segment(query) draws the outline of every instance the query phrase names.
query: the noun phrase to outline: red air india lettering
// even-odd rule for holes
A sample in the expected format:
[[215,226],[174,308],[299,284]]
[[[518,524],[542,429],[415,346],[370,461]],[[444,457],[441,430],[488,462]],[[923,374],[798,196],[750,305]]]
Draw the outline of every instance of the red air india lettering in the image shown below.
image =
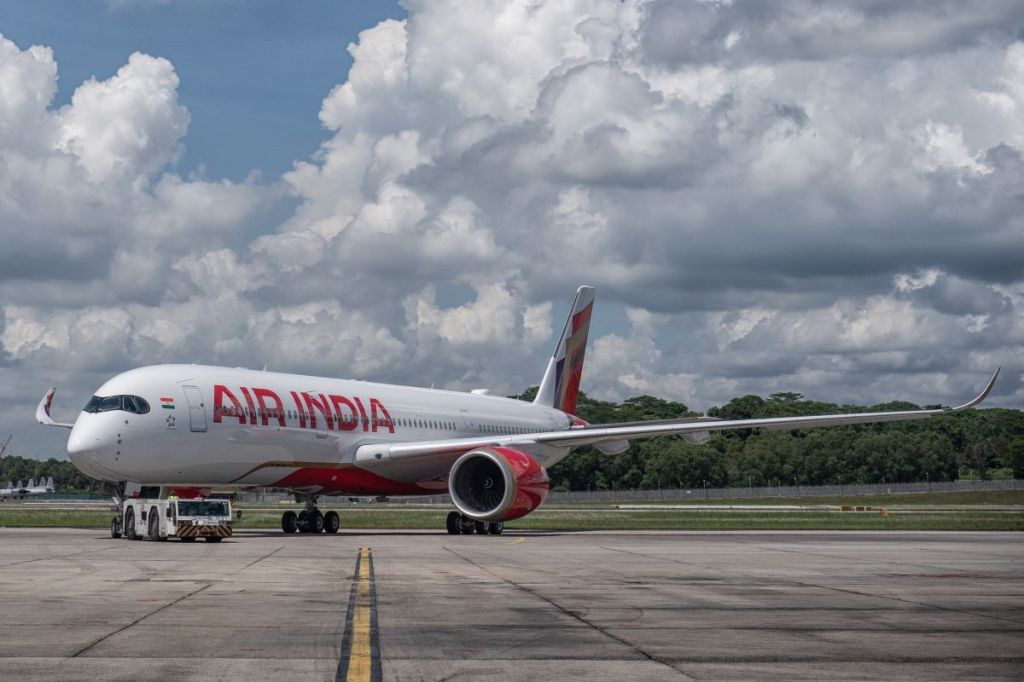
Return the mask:
[[353,402],[343,396],[331,394],[329,397],[334,410],[338,415],[338,430],[351,431],[356,429],[359,420],[357,410]]
[[[283,404],[280,398],[274,391],[267,389],[254,387],[252,391],[259,405],[263,426],[268,426],[268,417],[276,417],[279,427],[286,427]],[[272,407],[268,407],[268,400],[272,400]]]
[[[214,385],[214,414],[213,419],[214,423],[222,423],[222,416],[237,417],[240,424],[245,425],[245,417],[240,403],[233,393],[226,387],[222,385]],[[223,404],[225,397],[229,400],[232,406],[228,414]]]
[[390,433],[394,433],[395,431],[390,415],[381,402],[375,398],[371,398],[370,401],[371,416],[373,425],[373,430],[375,433],[378,429],[378,425],[387,427]]
[[[329,395],[304,393],[289,391],[295,406],[295,414],[299,421],[298,428],[317,428],[317,412],[328,430],[356,431],[361,426],[363,432],[382,430],[386,428],[389,433],[395,433],[395,423],[387,409],[378,398],[369,398],[369,415],[361,397],[350,397],[333,394]],[[214,423],[222,423],[225,417],[237,418],[240,425],[257,425],[257,414],[262,426],[269,426],[271,419],[276,419],[278,427],[287,427],[287,412],[279,395],[271,389],[255,387],[238,387],[249,409],[244,408],[236,395],[226,386],[217,384],[213,386],[214,406]]]
[[326,423],[326,428],[333,431],[333,418],[327,398],[320,394],[319,400],[308,393],[302,393],[309,411],[311,428],[317,429],[317,418],[314,410],[319,411]]

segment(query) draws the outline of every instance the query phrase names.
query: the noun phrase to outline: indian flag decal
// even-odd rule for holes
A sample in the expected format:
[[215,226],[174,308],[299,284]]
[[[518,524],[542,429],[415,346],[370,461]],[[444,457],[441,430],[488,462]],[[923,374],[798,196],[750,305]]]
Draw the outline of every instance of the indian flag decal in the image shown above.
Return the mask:
[[175,410],[174,399],[170,397],[161,397],[160,399],[162,408],[164,409]]

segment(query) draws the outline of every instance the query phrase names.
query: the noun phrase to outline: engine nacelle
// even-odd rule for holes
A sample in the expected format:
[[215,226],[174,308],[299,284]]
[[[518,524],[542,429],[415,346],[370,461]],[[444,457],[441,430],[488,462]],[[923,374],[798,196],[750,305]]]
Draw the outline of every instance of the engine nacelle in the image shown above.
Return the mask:
[[549,488],[549,477],[543,466],[530,456],[520,451],[503,447],[486,447],[470,451],[461,456],[452,467],[448,481],[449,492],[453,502],[462,514],[477,520],[491,522],[502,522],[519,518],[536,509],[546,498]]

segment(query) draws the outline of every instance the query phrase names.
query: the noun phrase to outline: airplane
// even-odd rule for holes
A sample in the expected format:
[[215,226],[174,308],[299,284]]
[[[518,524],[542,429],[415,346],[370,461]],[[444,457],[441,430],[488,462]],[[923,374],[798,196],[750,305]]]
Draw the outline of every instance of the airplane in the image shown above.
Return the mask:
[[54,480],[53,480],[52,476],[47,478],[40,477],[38,482],[30,480],[29,484],[24,493],[29,496],[46,494],[55,492]]
[[6,487],[0,490],[0,497],[6,497],[23,499],[25,497],[40,495],[55,492],[54,482],[52,477],[45,479],[41,477],[37,483],[35,479],[30,479],[26,485],[22,481],[18,481],[16,486],[9,482]]
[[490,395],[486,389],[459,392],[236,368],[181,364],[147,366],[115,375],[96,391],[73,423],[56,422],[50,414],[55,388],[47,390],[35,414],[40,424],[71,429],[66,447],[71,462],[86,475],[115,484],[122,498],[129,485],[161,486],[185,496],[209,494],[210,489],[270,487],[288,490],[305,503],[301,512],[285,511],[280,522],[284,533],[336,533],[341,522],[336,511],[320,512],[320,496],[391,496],[448,493],[456,510],[448,514],[445,527],[450,534],[501,533],[504,523],[524,516],[542,505],[550,488],[547,469],[581,446],[591,445],[608,456],[626,451],[630,439],[677,435],[694,445],[709,441],[711,432],[745,429],[793,429],[925,419],[972,408],[988,396],[998,376],[998,369],[979,396],[955,408],[737,420],[694,418],[642,423],[590,425],[575,415],[595,294],[594,287],[580,286],[533,402]]
[[0,497],[21,498],[56,492],[53,477],[46,478],[40,477],[38,483],[35,479],[31,479],[25,484],[19,480],[16,486],[9,482],[6,487],[0,490]]
[[2,457],[8,446],[13,437],[13,434],[10,434],[9,436],[0,447],[0,457]]

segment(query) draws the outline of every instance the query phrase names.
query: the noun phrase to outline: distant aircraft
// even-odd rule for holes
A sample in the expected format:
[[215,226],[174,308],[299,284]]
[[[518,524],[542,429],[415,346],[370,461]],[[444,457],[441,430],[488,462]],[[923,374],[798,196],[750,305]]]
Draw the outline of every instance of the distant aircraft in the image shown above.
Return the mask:
[[281,519],[284,532],[337,532],[340,518],[334,510],[322,515],[316,504],[321,495],[390,496],[448,492],[455,507],[446,520],[448,533],[501,533],[503,522],[529,514],[545,500],[550,485],[546,469],[588,444],[609,456],[626,451],[630,439],[677,435],[694,444],[708,441],[711,432],[756,428],[791,429],[922,419],[967,409],[981,402],[993,388],[998,370],[978,397],[956,408],[738,420],[682,419],[643,423],[590,425],[575,415],[595,290],[580,286],[533,403],[491,395],[483,388],[466,393],[234,368],[190,365],[164,365],[139,368],[117,375],[98,389],[73,424],[56,422],[49,413],[55,389],[47,391],[35,412],[39,423],[71,429],[67,446],[73,465],[92,477],[119,484],[122,495],[128,483],[173,488],[191,496],[216,488],[276,487],[292,491],[306,501],[301,514],[286,510]]
[[41,477],[38,482],[31,478],[26,486],[21,480],[15,486],[8,482],[6,487],[0,490],[0,498],[8,498],[21,499],[28,497],[46,494],[55,492],[55,486],[53,477],[45,478]]
[[0,444],[0,457],[2,457],[10,442],[13,437],[12,433],[1,446]]
[[53,477],[43,478],[41,477],[38,482],[30,481],[26,494],[30,496],[53,493],[55,490]]

